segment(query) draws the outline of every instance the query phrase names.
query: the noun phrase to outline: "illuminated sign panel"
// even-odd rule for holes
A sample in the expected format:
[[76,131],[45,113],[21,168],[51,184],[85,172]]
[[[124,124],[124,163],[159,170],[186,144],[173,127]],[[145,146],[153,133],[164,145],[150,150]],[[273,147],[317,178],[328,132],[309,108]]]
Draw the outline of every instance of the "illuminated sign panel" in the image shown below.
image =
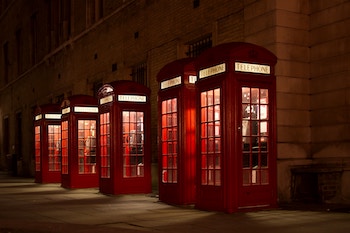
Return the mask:
[[37,115],[35,117],[35,121],[43,119],[42,118],[42,114]]
[[161,89],[165,89],[168,88],[178,85],[182,84],[181,83],[181,76],[180,76],[167,80],[161,82]]
[[98,107],[85,107],[75,106],[74,108],[74,112],[87,113],[98,113]]
[[61,119],[61,114],[45,114],[45,119]]
[[65,107],[67,108],[62,109],[62,115],[69,113],[70,113],[70,107]]
[[189,83],[190,83],[194,84],[197,80],[197,76],[190,75],[189,78]]
[[199,73],[199,79],[211,76],[222,73],[226,71],[226,65],[227,64],[223,63],[221,64],[204,69],[200,70]]
[[110,96],[107,96],[103,98],[100,99],[100,105],[101,105],[112,102],[113,100],[113,95],[108,95]]
[[146,96],[136,95],[118,95],[118,101],[129,102],[146,102]]
[[244,72],[255,73],[266,74],[270,74],[270,66],[266,65],[254,64],[249,63],[235,62],[235,71]]

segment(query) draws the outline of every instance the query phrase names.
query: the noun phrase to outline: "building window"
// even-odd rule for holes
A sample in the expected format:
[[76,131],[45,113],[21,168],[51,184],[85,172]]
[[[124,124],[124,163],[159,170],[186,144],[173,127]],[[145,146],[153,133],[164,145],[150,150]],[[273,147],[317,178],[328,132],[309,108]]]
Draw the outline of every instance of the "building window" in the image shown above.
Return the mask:
[[87,0],[86,3],[86,27],[89,27],[95,23],[103,17],[103,0]]
[[22,62],[23,56],[23,47],[22,34],[22,30],[20,29],[16,31],[16,43],[17,61],[17,66],[18,74],[21,74],[23,71],[23,66]]
[[98,82],[94,82],[93,85],[93,93],[95,94],[93,94],[96,99],[98,94],[99,89],[103,86],[103,82],[101,81],[96,81]]
[[60,18],[59,16],[60,23],[59,21],[60,27],[60,35],[61,39],[63,42],[69,39],[69,38],[71,34],[71,1],[69,0],[62,0],[59,2],[60,6]]
[[4,84],[6,85],[8,83],[9,79],[8,80],[9,76],[9,49],[8,42],[6,42],[3,46],[3,51],[4,67]]
[[36,13],[31,16],[31,57],[32,65],[35,65],[37,61],[37,40],[38,42],[37,35],[37,31],[38,27],[37,20],[37,15]]
[[212,35],[209,35],[205,37],[195,41],[188,43],[188,50],[185,54],[189,57],[197,57],[204,51],[212,47]]
[[104,12],[104,7],[103,0],[96,0],[97,2],[97,11],[96,9],[97,14],[96,14],[97,16],[98,21],[99,19],[103,18]]
[[147,71],[147,64],[148,63],[144,62],[133,67],[132,70],[131,77],[132,75],[132,80],[138,83],[142,84],[146,86],[148,86]]

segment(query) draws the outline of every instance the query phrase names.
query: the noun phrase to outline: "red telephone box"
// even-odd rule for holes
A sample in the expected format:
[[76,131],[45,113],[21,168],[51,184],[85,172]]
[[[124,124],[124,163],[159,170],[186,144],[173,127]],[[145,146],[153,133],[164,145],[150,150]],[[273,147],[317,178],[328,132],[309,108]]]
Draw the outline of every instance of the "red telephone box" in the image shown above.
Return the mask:
[[62,154],[62,165],[61,169],[62,177],[62,187],[67,188],[90,188],[99,186],[98,169],[96,155],[96,128],[98,125],[98,110],[97,101],[95,97],[84,95],[76,95],[70,97],[62,102],[61,138]]
[[195,69],[193,59],[188,58],[178,60],[170,63],[163,67],[158,74],[157,79],[160,85],[160,89],[158,93],[158,117],[159,121],[158,125],[159,145],[159,199],[167,203],[184,205],[185,204],[191,204],[195,202],[195,186],[196,162],[195,147],[196,143],[195,136],[196,116],[195,112],[196,106],[195,83],[197,78]]
[[100,174],[100,192],[107,194],[124,194],[147,193],[151,193],[151,155],[150,150],[151,146],[150,135],[150,89],[145,86],[132,81],[123,80],[103,85],[98,92],[100,125],[99,126],[99,133],[100,137],[99,142]]
[[61,144],[60,146],[61,138],[61,114],[59,105],[51,104],[48,104],[37,107],[35,111],[34,124],[35,157],[35,182],[40,183],[57,183],[61,182]]
[[277,204],[276,169],[276,88],[274,72],[277,59],[271,52],[259,46],[247,43],[234,42],[216,46],[202,53],[196,61],[196,67],[198,71],[197,91],[197,138],[198,142],[197,153],[197,191],[196,208],[232,212],[252,208],[273,207]]

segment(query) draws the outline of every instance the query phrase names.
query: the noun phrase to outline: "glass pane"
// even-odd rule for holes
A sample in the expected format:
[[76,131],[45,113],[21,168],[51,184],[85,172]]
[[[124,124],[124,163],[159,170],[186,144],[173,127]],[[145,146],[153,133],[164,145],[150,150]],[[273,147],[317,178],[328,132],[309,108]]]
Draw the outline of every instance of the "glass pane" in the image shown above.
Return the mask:
[[207,135],[208,128],[207,130],[207,123],[203,123],[205,124],[201,124],[201,137],[207,137],[208,133]]
[[208,105],[207,100],[207,92],[202,92],[201,95],[201,106],[207,106]]
[[220,153],[221,151],[221,139],[220,138],[216,138],[215,141],[215,152]]
[[167,102],[166,101],[162,101],[161,113],[163,114],[167,113]]
[[252,168],[255,169],[259,167],[259,154],[257,153],[253,153],[252,156]]
[[259,127],[259,121],[251,121],[251,128],[252,126],[251,131],[251,135],[258,135],[259,130],[258,125]]
[[260,142],[260,151],[263,152],[267,152],[268,150],[268,146],[267,137],[261,137]]
[[261,167],[268,167],[268,157],[267,153],[262,153],[261,156]]
[[220,105],[216,105],[214,108],[214,120],[216,121],[220,120]]
[[242,104],[242,118],[245,119],[250,119],[250,104]]
[[215,151],[215,144],[213,139],[211,137],[208,142],[208,152],[210,153],[214,153]]
[[266,105],[260,105],[260,118],[258,119],[264,120],[268,119],[269,116],[268,111],[268,106]]
[[207,109],[206,108],[202,108],[201,111],[201,121],[204,122],[208,121],[207,114]]
[[208,102],[207,106],[213,105],[214,101],[214,93],[211,89],[211,91],[208,91],[207,94],[207,104]]
[[208,107],[207,109],[208,115],[208,121],[213,121],[214,119],[214,107],[210,106],[212,107]]
[[260,123],[260,135],[268,136],[266,135],[268,135],[268,127],[267,129],[268,125],[268,122],[264,121],[263,121],[261,122]]
[[214,125],[213,124],[209,124],[208,127],[208,137],[213,137],[214,135]]
[[172,119],[172,126],[176,126],[177,124],[177,113],[174,113],[171,115]]
[[259,103],[259,88],[251,88],[251,103]]
[[251,144],[250,139],[252,138],[248,137],[244,137],[242,138],[243,140],[242,139],[243,145],[243,151],[248,151],[248,153],[251,149]]
[[220,170],[215,170],[215,184],[216,186],[220,186],[221,184],[221,174]]
[[250,103],[250,88],[244,87],[242,89],[242,103]]
[[172,111],[173,112],[177,112],[177,99],[175,98],[171,100],[172,106],[171,112]]
[[215,137],[220,137],[221,135],[221,128],[220,121],[216,121],[218,122],[215,122]]
[[243,168],[251,167],[250,166],[250,154],[248,153],[243,153]]
[[251,105],[250,108],[250,118],[253,119],[260,119],[258,118],[259,116],[259,112],[258,114],[259,106],[260,105]]
[[215,89],[214,92],[214,104],[216,105],[220,104],[221,100],[220,102],[220,89],[218,88],[219,89]]
[[244,120],[242,122],[242,136],[249,136],[251,135],[250,130],[250,121]]
[[267,104],[269,103],[268,98],[268,89],[260,89],[260,103],[263,104]]
[[221,167],[221,159],[220,155],[219,155],[215,157],[215,167],[216,169],[220,169]]

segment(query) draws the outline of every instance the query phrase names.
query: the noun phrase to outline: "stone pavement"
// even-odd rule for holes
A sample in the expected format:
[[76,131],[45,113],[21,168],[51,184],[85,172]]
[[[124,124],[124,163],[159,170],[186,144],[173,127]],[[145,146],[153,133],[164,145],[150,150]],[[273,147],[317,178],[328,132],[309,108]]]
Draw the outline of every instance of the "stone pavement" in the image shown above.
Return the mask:
[[149,195],[132,195],[110,196],[99,193],[97,189],[79,189],[71,190],[62,188],[59,184],[36,184],[33,179],[13,177],[0,173],[0,233],[56,233],[60,232],[67,233],[91,233],[129,232],[184,233],[189,232],[194,233],[198,232],[205,233],[233,232],[256,233],[260,231],[270,233],[277,232],[290,233],[294,232],[303,233],[324,233],[350,232],[350,212],[346,211],[341,212],[329,211],[321,207],[310,210],[304,208],[279,208],[279,209],[230,214],[197,210],[190,207],[180,207],[168,205],[161,202],[156,197]]

